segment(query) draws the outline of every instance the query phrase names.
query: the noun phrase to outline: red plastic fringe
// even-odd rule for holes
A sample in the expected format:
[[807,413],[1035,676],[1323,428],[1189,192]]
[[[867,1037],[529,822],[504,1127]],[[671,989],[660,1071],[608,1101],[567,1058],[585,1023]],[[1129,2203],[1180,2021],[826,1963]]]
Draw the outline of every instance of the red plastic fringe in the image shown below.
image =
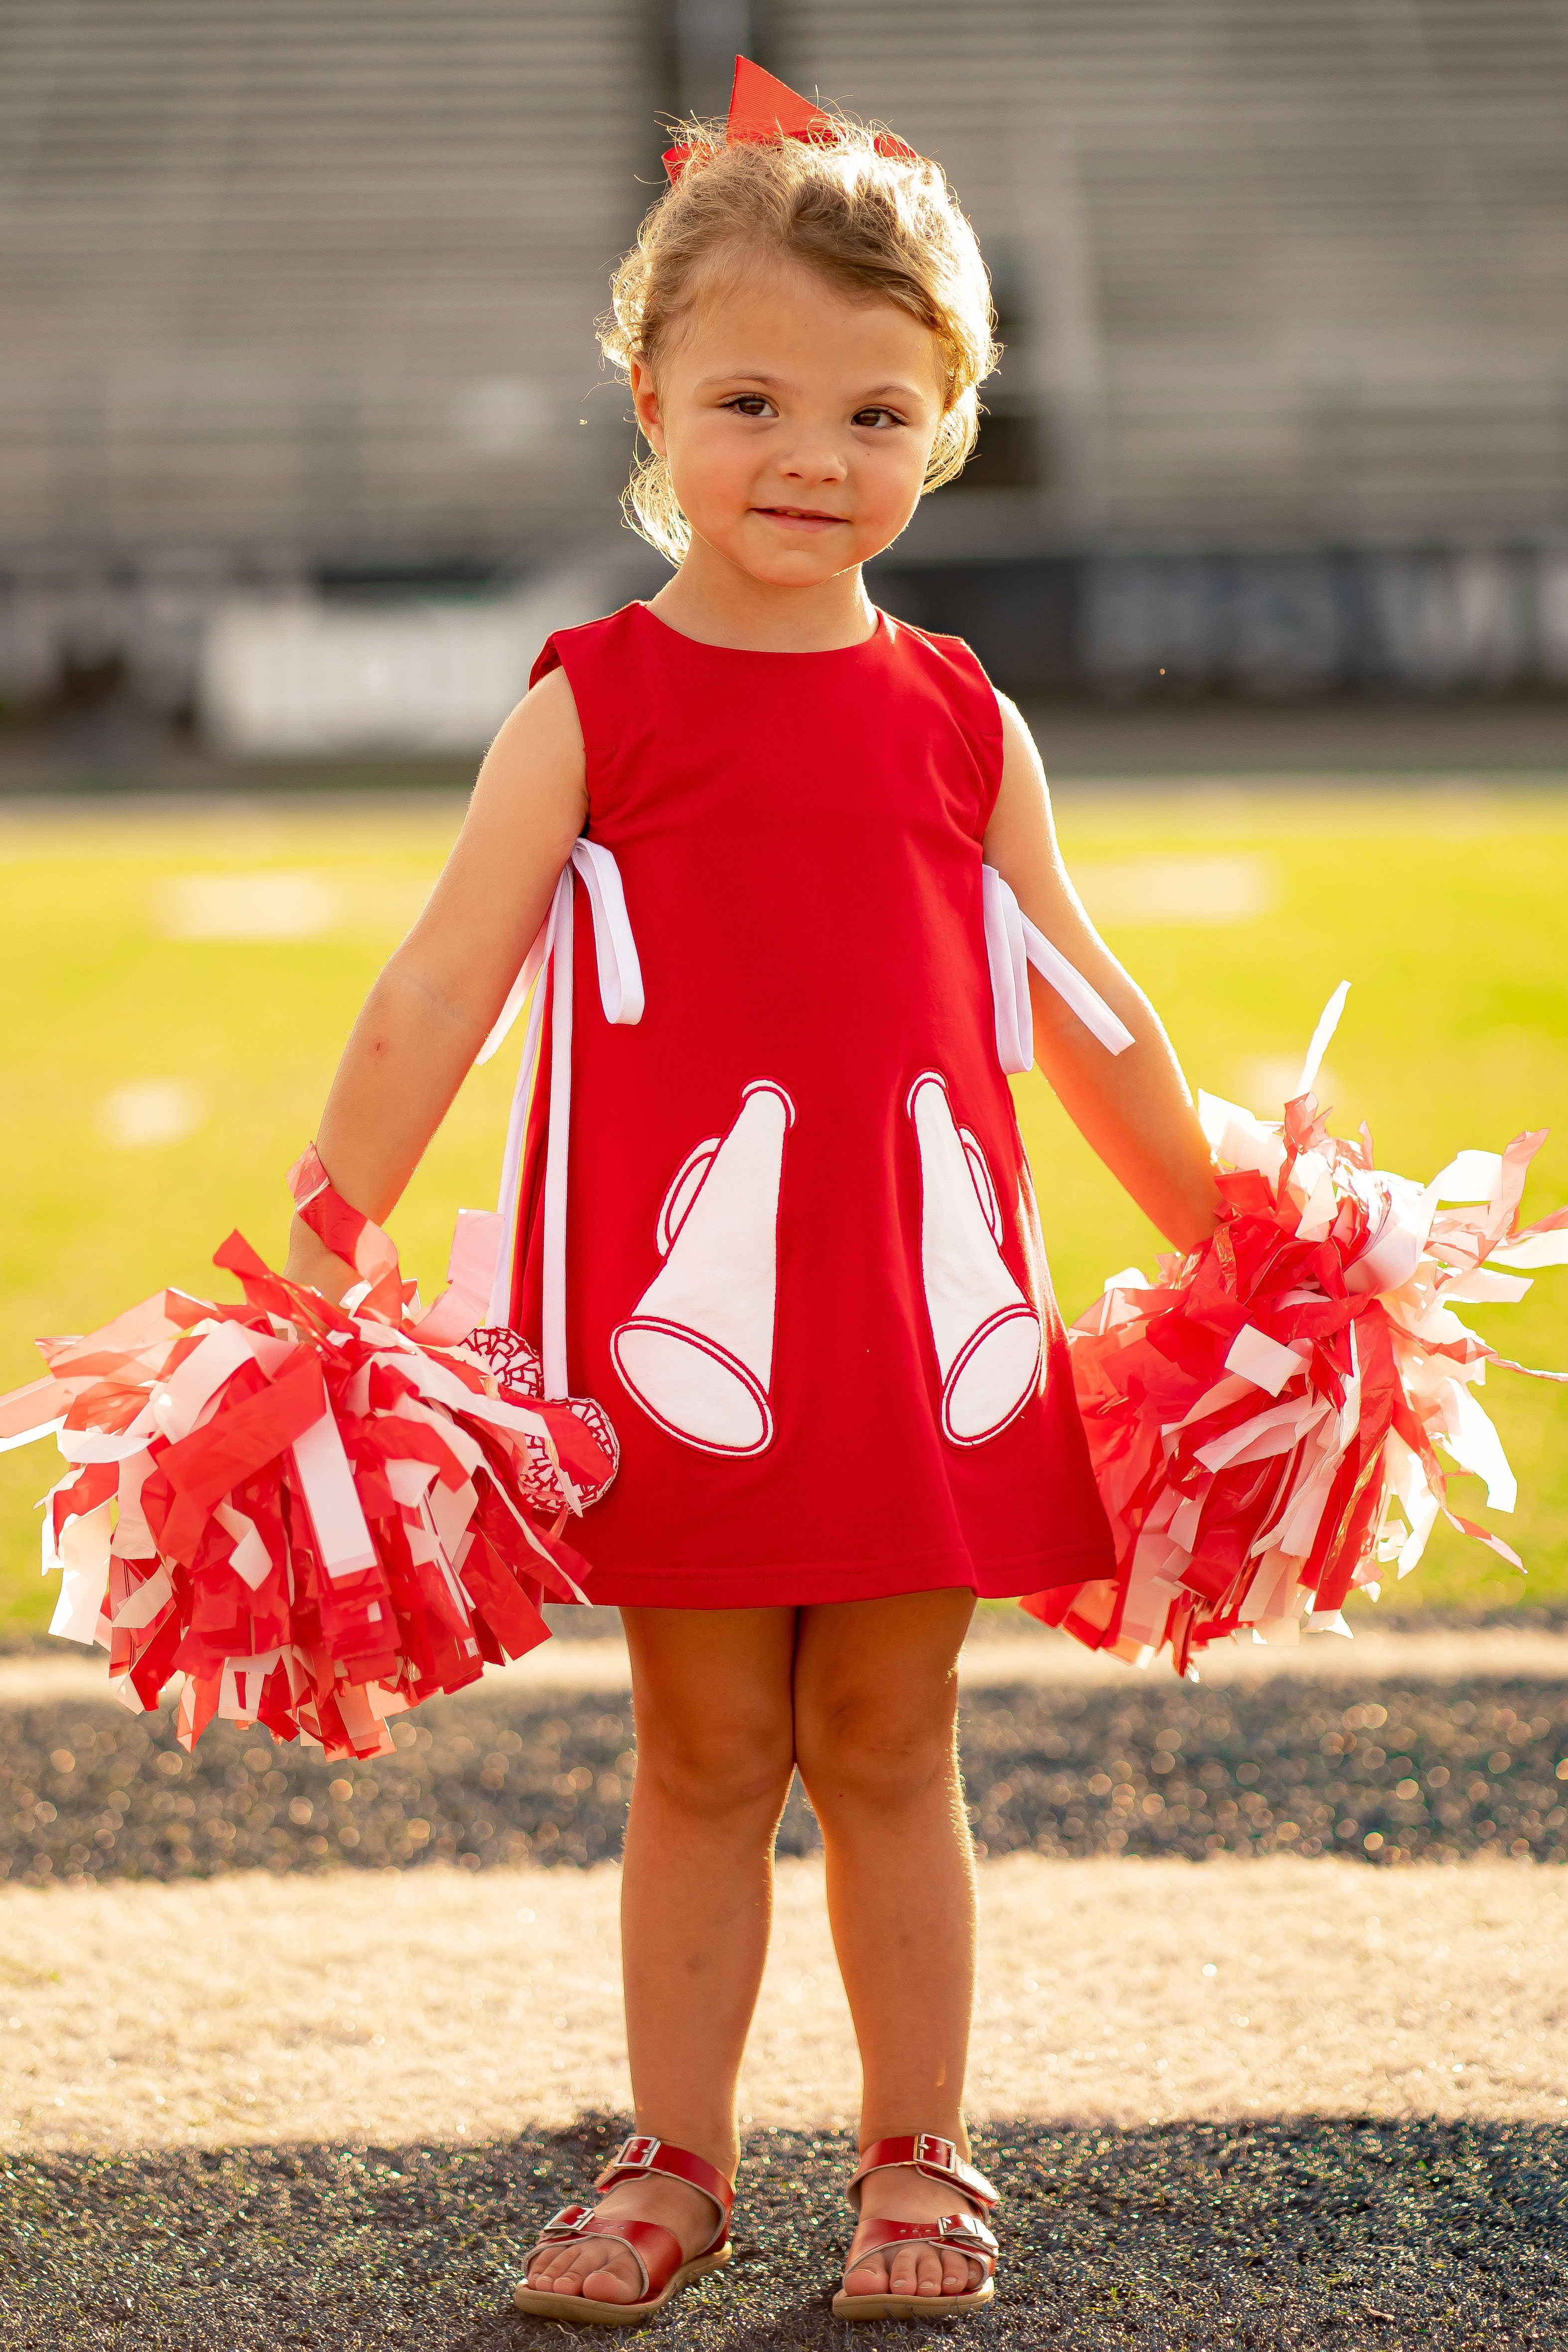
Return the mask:
[[1351,1143],[1328,1135],[1314,1096],[1304,1091],[1277,1125],[1205,1096],[1200,1108],[1222,1172],[1223,1223],[1196,1254],[1163,1261],[1155,1285],[1135,1271],[1118,1276],[1071,1333],[1075,1384],[1117,1549],[1117,1577],[1040,1593],[1021,1605],[1085,1643],[1145,1665],[1166,1645],[1183,1675],[1208,1643],[1237,1635],[1293,1643],[1302,1626],[1347,1633],[1341,1606],[1352,1587],[1377,1595],[1382,1576],[1414,1570],[1439,1514],[1519,1568],[1508,1545],[1449,1508],[1438,1445],[1457,1467],[1480,1475],[1494,1508],[1512,1509],[1517,1487],[1496,1431],[1476,1397],[1489,1362],[1520,1370],[1459,1321],[1455,1306],[1517,1300],[1531,1285],[1512,1269],[1568,1262],[1568,1208],[1521,1229],[1516,1219],[1527,1170],[1545,1134],[1521,1134],[1501,1155],[1467,1151],[1426,1187],[1373,1168],[1370,1137]]
[[152,1708],[173,1676],[184,1675],[178,1737],[190,1748],[214,1717],[319,1742],[331,1758],[389,1752],[385,1718],[435,1694],[456,1690],[548,1638],[542,1599],[582,1601],[579,1559],[560,1536],[563,1522],[599,1496],[616,1474],[618,1447],[606,1416],[589,1400],[543,1401],[537,1352],[515,1333],[477,1328],[478,1285],[458,1282],[424,1318],[386,1236],[333,1193],[312,1149],[291,1177],[301,1215],[363,1277],[341,1307],[274,1274],[237,1233],[214,1259],[239,1280],[242,1305],[163,1293],[89,1337],[40,1342],[51,1376],[0,1402],[0,1443],[55,1433],[70,1470],[45,1500],[45,1566],[65,1572],[52,1632],[109,1648],[110,1677],[130,1705]]

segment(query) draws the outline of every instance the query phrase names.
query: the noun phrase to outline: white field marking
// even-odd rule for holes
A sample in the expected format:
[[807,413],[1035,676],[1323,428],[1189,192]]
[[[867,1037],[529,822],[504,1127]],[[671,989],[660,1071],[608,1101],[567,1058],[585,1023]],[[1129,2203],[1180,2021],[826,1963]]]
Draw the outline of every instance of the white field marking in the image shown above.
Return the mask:
[[[614,1638],[550,1641],[508,1667],[488,1668],[482,1684],[468,1687],[492,1692],[502,1686],[521,1697],[532,1687],[541,1691],[626,1693],[630,1687],[629,1662],[624,1641]],[[60,1655],[48,1651],[0,1660],[0,1706],[93,1702],[120,1703],[111,1697],[104,1653],[65,1654],[62,1643]],[[177,1698],[181,1677],[176,1676],[168,1687],[163,1704],[172,1706]]]
[[[1265,1056],[1247,1061],[1243,1066],[1235,1099],[1266,1120],[1280,1118],[1285,1102],[1295,1094],[1301,1070],[1300,1058]],[[1342,1107],[1346,1101],[1342,1081],[1331,1066],[1321,1066],[1312,1090],[1321,1105],[1328,1108]]]
[[[1444,1683],[1479,1678],[1568,1681],[1568,1634],[1516,1628],[1397,1630],[1394,1625],[1379,1626],[1357,1612],[1353,1639],[1306,1633],[1293,1645],[1245,1641],[1215,1644],[1198,1661],[1201,1686],[1250,1683],[1279,1675],[1313,1680],[1380,1680],[1394,1677]],[[960,1674],[969,1687],[998,1687],[1018,1682],[1043,1685],[1123,1680],[1131,1675],[1155,1688],[1174,1679],[1168,1652],[1145,1669],[1090,1650],[1058,1633],[1001,1633],[969,1643],[960,1655]]]
[[195,1132],[204,1122],[206,1113],[203,1097],[196,1088],[181,1079],[151,1079],[130,1084],[112,1090],[99,1105],[99,1123],[107,1139],[115,1148],[130,1150],[157,1147],[179,1141]]
[[[1203,1685],[1255,1681],[1280,1674],[1312,1679],[1382,1679],[1395,1675],[1443,1682],[1481,1677],[1568,1681],[1568,1635],[1507,1627],[1464,1631],[1398,1630],[1374,1625],[1351,1639],[1306,1634],[1294,1646],[1242,1643],[1215,1644],[1199,1663]],[[1055,1631],[1033,1625],[1020,1616],[1012,1622],[1030,1630],[992,1632],[993,1619],[960,1652],[960,1678],[969,1688],[994,1688],[1015,1684],[1147,1683],[1155,1686],[1175,1680],[1167,1654],[1146,1670],[1084,1647]],[[551,1641],[506,1668],[487,1670],[483,1687],[626,1691],[631,1680],[625,1644],[612,1638]],[[5,1666],[0,1664],[0,1700],[5,1695]]]
[[[1295,1645],[1228,1643],[1215,1644],[1197,1661],[1201,1687],[1259,1681],[1279,1675],[1312,1680],[1381,1680],[1394,1676],[1442,1683],[1489,1677],[1568,1682],[1568,1635],[1510,1628],[1464,1631],[1363,1629],[1369,1622],[1358,1613],[1353,1639],[1307,1633]],[[1111,1683],[1131,1677],[1153,1692],[1175,1681],[1168,1653],[1142,1670],[1106,1654],[1089,1651],[1063,1636],[1005,1634],[966,1644],[960,1660],[961,1679],[970,1688],[1002,1687],[1010,1684]]]
[[[1472,1631],[1360,1631],[1352,1640],[1309,1634],[1296,1645],[1219,1644],[1201,1662],[1201,1684],[1205,1687],[1265,1679],[1277,1674],[1315,1680],[1380,1680],[1395,1677],[1442,1683],[1480,1678],[1568,1682],[1568,1634],[1504,1627]],[[969,1643],[960,1655],[961,1679],[971,1689],[1141,1680],[1156,1691],[1174,1680],[1167,1657],[1143,1671],[1044,1630],[1036,1633],[991,1634]],[[469,1693],[588,1692],[624,1695],[631,1685],[625,1643],[612,1638],[550,1641],[509,1667],[489,1668]],[[0,1659],[0,1706],[111,1701],[105,1657],[66,1651]],[[173,1706],[179,1684],[176,1678],[164,1703]]]
[[[627,2106],[617,1931],[618,1870],[342,1871],[316,1879],[247,1872],[204,1882],[0,1890],[0,2144],[37,2148],[293,2140],[468,2140]],[[1568,1919],[1568,1872],[1495,1862],[1382,1871],[1339,1860],[1061,1862],[1024,1854],[981,1864],[981,1968],[968,2105],[977,2116],[1110,2122],[1321,2113],[1568,2120],[1568,2011],[1556,1995]],[[859,2074],[825,1916],[821,1863],[782,1863],[773,1946],[742,2085],[747,2123],[810,2127],[853,2117]]]
[[282,871],[178,875],[165,879],[158,887],[154,903],[159,928],[167,937],[185,940],[297,940],[314,938],[336,927],[341,916],[339,895],[323,877],[309,871]]
[[1093,921],[1107,927],[1168,925],[1219,925],[1253,921],[1271,911],[1277,895],[1272,860],[1253,852],[1158,856],[1113,862],[1073,864],[1068,872]]
[[406,932],[430,896],[430,877],[367,868],[330,872],[303,869],[258,870],[171,876],[159,884],[154,896],[154,916],[159,929],[167,937],[188,941],[241,940],[299,941],[342,930]]

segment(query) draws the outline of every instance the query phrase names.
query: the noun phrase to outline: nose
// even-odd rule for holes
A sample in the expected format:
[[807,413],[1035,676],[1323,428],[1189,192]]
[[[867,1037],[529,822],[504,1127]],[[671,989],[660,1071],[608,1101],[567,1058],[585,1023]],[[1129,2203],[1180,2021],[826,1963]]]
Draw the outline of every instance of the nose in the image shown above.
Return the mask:
[[845,454],[833,434],[824,431],[804,432],[791,448],[778,457],[778,468],[783,478],[794,482],[835,483],[844,480],[848,469]]

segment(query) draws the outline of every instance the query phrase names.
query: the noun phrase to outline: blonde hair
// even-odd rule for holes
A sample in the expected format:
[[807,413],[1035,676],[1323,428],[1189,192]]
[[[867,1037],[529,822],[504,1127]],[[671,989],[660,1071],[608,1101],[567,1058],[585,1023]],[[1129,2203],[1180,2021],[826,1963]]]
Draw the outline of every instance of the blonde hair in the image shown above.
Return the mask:
[[[834,114],[831,138],[726,144],[722,127],[683,126],[684,166],[651,207],[612,281],[612,309],[597,324],[603,352],[624,376],[635,358],[655,371],[696,295],[698,279],[726,255],[787,258],[813,270],[847,295],[891,301],[918,320],[934,337],[943,378],[943,412],[922,488],[931,489],[958,475],[976,443],[979,387],[999,358],[989,279],[976,239],[939,166],[902,151],[880,152],[878,130]],[[665,460],[652,453],[635,464],[622,503],[630,525],[675,563],[685,554],[691,536]]]

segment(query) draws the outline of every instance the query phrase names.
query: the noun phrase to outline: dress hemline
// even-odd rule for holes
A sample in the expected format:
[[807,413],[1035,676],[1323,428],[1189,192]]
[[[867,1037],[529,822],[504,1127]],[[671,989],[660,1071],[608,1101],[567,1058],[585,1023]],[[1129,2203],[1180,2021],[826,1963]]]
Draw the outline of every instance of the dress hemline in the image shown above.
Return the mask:
[[583,1582],[589,1601],[595,1605],[709,1610],[812,1605],[891,1598],[920,1591],[968,1589],[980,1600],[1019,1600],[1040,1591],[1115,1575],[1115,1563],[1107,1548],[1087,1547],[1046,1554],[1025,1562],[977,1563],[962,1555],[945,1555],[921,1562],[798,1566],[750,1571],[731,1579],[708,1571],[592,1570]]

